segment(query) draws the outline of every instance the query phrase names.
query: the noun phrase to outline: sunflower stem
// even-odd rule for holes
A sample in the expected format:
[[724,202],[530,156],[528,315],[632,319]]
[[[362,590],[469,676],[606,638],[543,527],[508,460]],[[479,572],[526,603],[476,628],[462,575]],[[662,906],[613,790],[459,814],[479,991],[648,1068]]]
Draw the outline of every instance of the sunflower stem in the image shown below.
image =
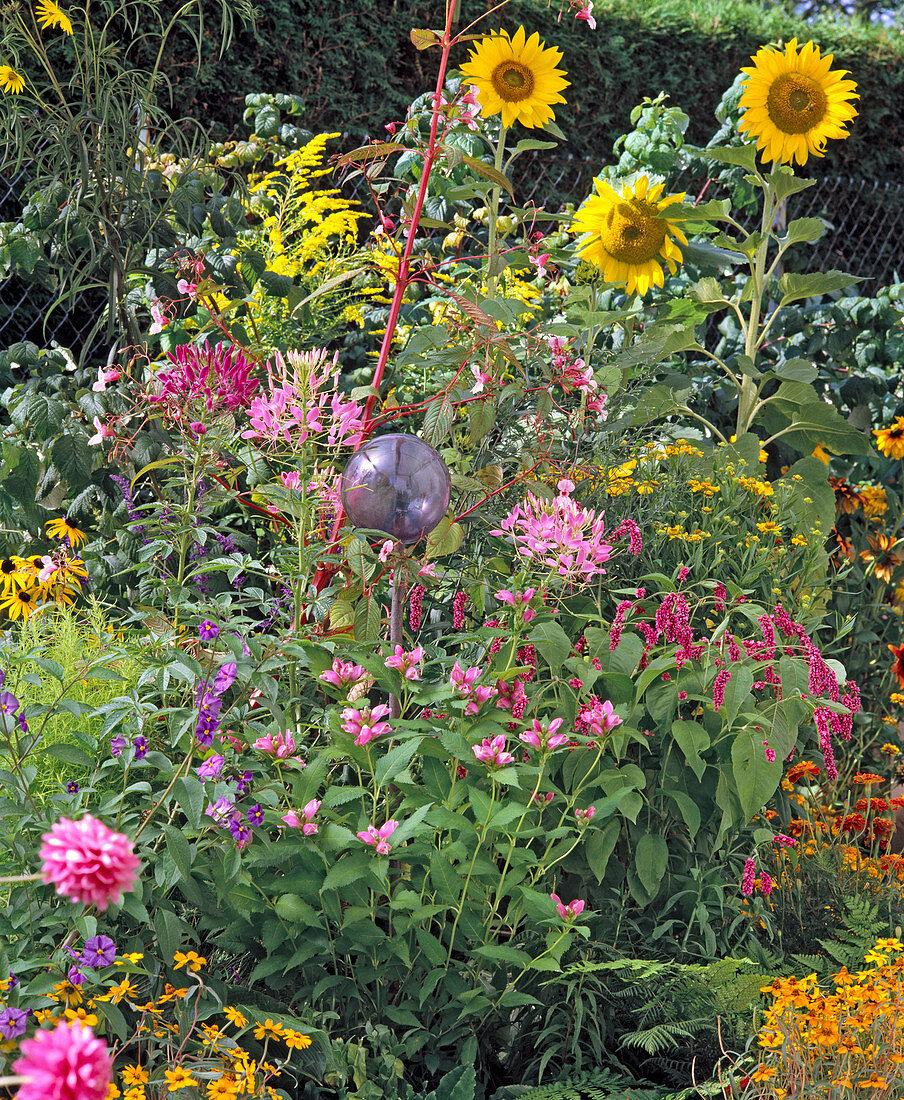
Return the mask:
[[[486,282],[486,297],[494,298],[496,286],[496,278],[493,272],[493,264],[496,253],[497,232],[500,192],[500,187],[495,187],[491,193],[488,227],[489,231]],[[501,172],[504,159],[505,146],[507,127],[500,121],[500,130],[495,152],[494,166],[497,172]]]
[[[765,283],[765,270],[775,205],[775,193],[771,183],[763,179],[765,190],[760,242],[751,266],[752,288],[749,314],[747,319],[745,335],[745,354],[754,366],[759,342],[759,327]],[[756,392],[753,378],[744,374],[740,384],[736,436],[740,436],[748,431],[756,411]]]

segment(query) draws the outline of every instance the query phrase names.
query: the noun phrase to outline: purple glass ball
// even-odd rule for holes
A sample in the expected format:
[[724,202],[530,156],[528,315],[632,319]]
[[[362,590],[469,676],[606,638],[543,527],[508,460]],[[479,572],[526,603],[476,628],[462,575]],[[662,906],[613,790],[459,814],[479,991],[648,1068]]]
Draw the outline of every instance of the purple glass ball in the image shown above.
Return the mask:
[[449,470],[440,455],[416,436],[399,433],[376,437],[367,442],[351,457],[341,476],[341,498],[343,507],[351,522],[357,527],[382,531],[404,544],[414,544],[434,529],[446,514],[450,502],[451,484]]

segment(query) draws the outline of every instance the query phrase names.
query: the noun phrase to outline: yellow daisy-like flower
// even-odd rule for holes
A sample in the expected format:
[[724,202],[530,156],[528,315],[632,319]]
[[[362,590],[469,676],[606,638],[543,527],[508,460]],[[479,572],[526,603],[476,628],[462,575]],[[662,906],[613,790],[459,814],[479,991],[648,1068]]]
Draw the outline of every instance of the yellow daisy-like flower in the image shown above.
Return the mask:
[[307,1035],[296,1030],[286,1029],[285,1033],[283,1037],[286,1044],[290,1049],[306,1049],[311,1046],[311,1038]]
[[5,92],[13,94],[20,94],[24,89],[24,77],[8,65],[0,65],[0,87]]
[[670,273],[674,273],[683,257],[677,242],[687,245],[687,239],[676,223],[680,219],[669,216],[668,207],[683,201],[685,193],[662,197],[663,184],[650,185],[647,176],[643,174],[633,185],[625,183],[620,196],[609,184],[599,180],[595,181],[597,194],[590,197],[576,215],[571,231],[589,236],[579,251],[580,257],[600,268],[608,282],[625,285],[627,293],[645,294],[652,286],[662,286],[664,279],[663,265],[667,265]]
[[555,48],[546,48],[536,32],[528,38],[522,25],[512,37],[505,30],[483,38],[472,51],[467,62],[461,66],[463,81],[475,85],[479,90],[478,96],[483,117],[500,114],[503,125],[509,127],[517,121],[530,128],[541,127],[554,118],[552,105],[567,102],[559,93],[571,83],[564,79],[565,73],[556,67],[563,57],[561,51]]
[[135,1086],[147,1083],[149,1079],[149,1073],[144,1067],[134,1064],[126,1064],[122,1070],[122,1082],[127,1086]]
[[740,70],[749,77],[739,105],[744,114],[738,130],[755,138],[764,159],[772,162],[805,164],[810,155],[822,157],[827,138],[847,138],[845,126],[858,114],[850,101],[859,97],[854,81],[843,79],[848,70],[831,70],[833,55],[820,56],[820,49],[811,42],[807,43],[798,51],[796,37],[782,50],[776,47],[763,47],[752,58],[754,65]]
[[244,1028],[248,1022],[247,1018],[238,1010],[231,1006],[227,1006],[223,1008],[223,1013],[229,1021],[239,1028]]
[[198,972],[207,962],[206,958],[200,956],[194,951],[189,951],[185,953],[177,951],[174,956],[174,965],[173,969],[178,969],[186,965],[191,972]]
[[7,596],[23,588],[31,588],[34,584],[34,577],[26,567],[25,559],[14,555],[10,557],[0,560],[0,590],[3,596]]
[[895,459],[904,458],[904,416],[899,416],[889,428],[874,430],[873,433],[876,438],[876,444],[881,453],[890,458]]
[[15,590],[6,598],[0,601],[0,610],[5,611],[11,620],[21,618],[26,621],[40,604],[39,594],[36,589]]
[[45,525],[46,533],[49,538],[63,539],[68,538],[71,545],[75,550],[88,541],[88,535],[76,526],[67,516],[49,521]]
[[72,35],[73,31],[70,19],[53,0],[38,0],[36,7],[36,14],[38,18],[40,27],[44,29],[58,27],[63,30],[65,34]]
[[164,1073],[167,1081],[168,1091],[171,1092],[190,1086],[198,1086],[199,1082],[191,1076],[189,1072],[180,1067],[178,1067],[174,1070],[165,1070]]

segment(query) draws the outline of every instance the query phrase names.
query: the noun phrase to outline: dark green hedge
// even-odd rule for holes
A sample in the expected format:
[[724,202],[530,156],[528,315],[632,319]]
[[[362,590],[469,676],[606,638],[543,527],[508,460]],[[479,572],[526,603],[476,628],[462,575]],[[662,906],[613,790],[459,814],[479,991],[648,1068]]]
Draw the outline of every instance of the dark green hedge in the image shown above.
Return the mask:
[[[566,92],[569,104],[557,111],[557,120],[569,138],[568,153],[609,160],[613,140],[627,129],[630,109],[645,96],[665,91],[691,116],[690,140],[706,141],[715,129],[714,107],[741,67],[761,44],[778,37],[813,38],[824,50],[835,53],[835,66],[851,70],[861,92],[860,113],[848,141],[831,143],[831,152],[815,170],[892,181],[904,180],[904,36],[900,31],[832,21],[811,25],[772,6],[739,0],[595,0],[596,31],[566,15],[558,22],[558,0],[513,0],[483,26],[513,29],[520,23],[562,49],[572,85]],[[239,126],[243,95],[249,91],[284,91],[299,94],[305,102],[307,127],[382,136],[384,123],[401,118],[409,101],[434,85],[437,57],[434,51],[418,53],[407,39],[411,26],[436,26],[442,15],[443,0],[258,0],[259,18],[254,28],[243,32],[223,60],[216,60],[214,47],[199,72],[191,58],[174,55],[167,70],[176,92],[176,110],[213,124],[218,137]],[[462,0],[463,18],[469,22],[494,5],[484,0]],[[465,48],[453,60],[465,60]]]

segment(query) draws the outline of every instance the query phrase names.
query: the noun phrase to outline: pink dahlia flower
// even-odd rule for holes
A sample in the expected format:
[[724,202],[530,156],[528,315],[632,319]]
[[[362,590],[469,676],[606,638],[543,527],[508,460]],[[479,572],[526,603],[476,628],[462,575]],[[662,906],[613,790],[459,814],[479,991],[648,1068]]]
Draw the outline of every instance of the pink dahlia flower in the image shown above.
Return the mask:
[[13,1065],[13,1072],[25,1079],[17,1094],[17,1100],[105,1100],[112,1077],[112,1061],[105,1043],[94,1035],[91,1029],[75,1020],[71,1025],[62,1021],[52,1030],[38,1030],[32,1039],[24,1039],[20,1045],[21,1055]]
[[105,910],[111,902],[118,903],[123,893],[131,890],[135,885],[139,863],[130,840],[125,835],[115,832],[89,814],[78,821],[60,819],[42,838],[43,843],[40,852],[43,881],[54,885],[59,895]]

